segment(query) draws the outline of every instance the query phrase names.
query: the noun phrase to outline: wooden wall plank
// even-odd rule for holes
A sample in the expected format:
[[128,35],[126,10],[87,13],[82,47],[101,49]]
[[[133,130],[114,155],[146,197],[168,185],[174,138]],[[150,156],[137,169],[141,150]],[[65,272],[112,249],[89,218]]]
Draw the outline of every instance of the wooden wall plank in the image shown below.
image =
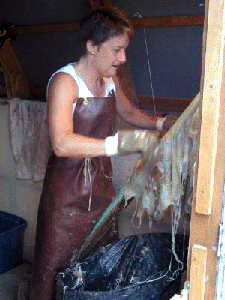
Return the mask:
[[205,280],[206,272],[207,252],[207,248],[199,245],[194,245],[192,248],[191,270],[190,275],[191,273],[191,281],[192,283],[190,287],[189,296],[189,300],[204,300],[205,296]]

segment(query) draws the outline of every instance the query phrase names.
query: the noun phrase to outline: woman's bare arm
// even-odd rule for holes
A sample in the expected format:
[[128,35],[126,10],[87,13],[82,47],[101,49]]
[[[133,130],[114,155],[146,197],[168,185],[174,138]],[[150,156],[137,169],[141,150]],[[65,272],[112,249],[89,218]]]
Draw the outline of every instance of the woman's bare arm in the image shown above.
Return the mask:
[[105,140],[101,139],[97,139],[86,137],[82,135],[73,133],[72,106],[76,101],[78,97],[78,87],[76,83],[72,77],[68,74],[64,73],[58,73],[54,75],[49,84],[48,91],[48,100],[49,128],[50,138],[52,145],[53,150],[57,156],[68,157],[95,157],[105,155]]
[[[116,87],[116,101],[117,111],[121,118],[128,123],[134,126],[141,128],[152,130],[157,130],[157,121],[159,118],[144,111],[135,107],[127,98],[124,93],[120,85],[119,81],[117,77],[115,77],[114,79],[113,77]],[[169,117],[165,119],[163,128],[164,130],[168,130],[174,123],[177,119],[177,118],[173,116],[169,116]]]

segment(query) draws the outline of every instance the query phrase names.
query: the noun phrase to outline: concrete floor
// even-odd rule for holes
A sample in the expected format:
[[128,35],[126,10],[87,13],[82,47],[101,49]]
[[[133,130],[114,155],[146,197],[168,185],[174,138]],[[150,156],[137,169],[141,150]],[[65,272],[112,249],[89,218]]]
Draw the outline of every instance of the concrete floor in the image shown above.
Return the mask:
[[20,285],[28,282],[28,279],[31,272],[31,264],[25,263],[21,265],[2,274],[0,274],[0,299],[3,300],[17,300],[18,289]]

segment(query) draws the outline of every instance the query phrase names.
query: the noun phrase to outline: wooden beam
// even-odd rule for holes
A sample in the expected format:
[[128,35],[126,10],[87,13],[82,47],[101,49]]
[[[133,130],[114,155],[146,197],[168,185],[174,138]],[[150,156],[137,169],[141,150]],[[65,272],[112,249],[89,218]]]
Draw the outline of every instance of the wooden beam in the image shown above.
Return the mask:
[[13,73],[13,72],[17,73],[21,73],[23,72],[22,68],[12,47],[12,45],[10,40],[7,40],[4,44],[2,48],[0,50],[0,57],[1,65],[7,73]]
[[[225,77],[225,0],[218,1],[216,0],[208,0],[207,5],[208,11],[205,28],[206,46],[203,50],[203,59],[204,63],[202,84],[203,86],[202,94],[203,98],[202,103],[202,120],[200,136],[199,157],[198,170],[195,195],[193,199],[190,239],[190,250],[193,244],[197,244],[207,248],[207,255],[206,270],[204,278],[205,282],[204,293],[204,300],[215,300],[217,265],[217,243],[221,214],[222,197],[225,174]],[[193,249],[189,254],[191,261],[188,266],[189,274],[192,267],[192,256],[195,255]],[[196,286],[198,283],[195,278],[188,276],[191,286]]]
[[45,24],[41,25],[25,26],[16,26],[13,28],[9,30],[10,34],[32,34],[47,33],[58,32],[77,31],[79,28],[79,24]]
[[170,16],[154,17],[135,19],[130,19],[131,22],[134,27],[162,27],[181,26],[186,26],[203,25],[204,23],[204,15],[191,15],[189,16]]
[[10,40],[7,40],[4,44],[2,48],[0,50],[0,59],[1,65],[4,69],[5,78],[7,87],[7,97],[9,98],[17,96],[28,95],[30,94],[30,89],[28,81],[15,53]]
[[[157,112],[168,113],[181,113],[186,109],[193,99],[181,98],[162,97],[154,96],[154,101],[156,109]],[[153,97],[151,96],[139,96],[139,108],[144,109],[154,110],[153,105]]]
[[[191,16],[172,16],[154,17],[138,19],[131,18],[130,20],[132,25],[135,27],[162,27],[181,26],[185,26],[204,25],[204,15],[193,15]],[[75,31],[79,29],[79,24],[46,24],[44,25],[22,26],[16,26],[9,30],[10,34],[28,34],[43,33],[58,32]],[[95,8],[97,4],[93,4]]]

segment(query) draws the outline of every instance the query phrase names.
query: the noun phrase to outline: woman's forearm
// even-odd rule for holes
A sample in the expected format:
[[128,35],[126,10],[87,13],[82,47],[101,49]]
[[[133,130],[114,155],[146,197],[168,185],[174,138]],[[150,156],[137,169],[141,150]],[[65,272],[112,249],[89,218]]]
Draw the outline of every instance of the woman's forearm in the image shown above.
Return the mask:
[[100,139],[90,138],[82,135],[76,134],[67,134],[60,137],[59,137],[52,142],[52,147],[55,154],[60,157],[93,157],[102,156],[106,155],[105,146],[105,139]]
[[154,115],[151,115],[139,109],[134,108],[132,111],[128,111],[125,118],[125,121],[131,125],[141,128],[152,130],[156,130],[157,128],[157,123],[158,117]]

